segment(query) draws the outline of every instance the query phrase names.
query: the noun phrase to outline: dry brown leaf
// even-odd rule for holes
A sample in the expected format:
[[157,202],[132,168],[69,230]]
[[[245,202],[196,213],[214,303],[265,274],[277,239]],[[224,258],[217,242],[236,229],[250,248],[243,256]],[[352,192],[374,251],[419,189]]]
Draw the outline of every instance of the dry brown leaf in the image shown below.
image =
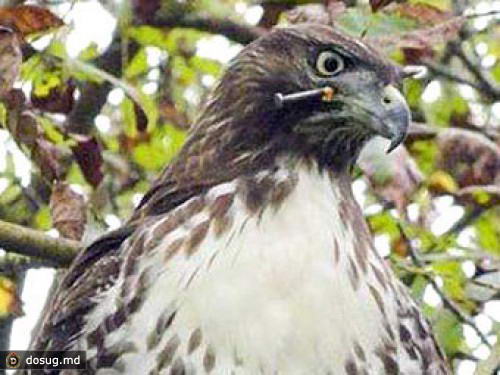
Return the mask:
[[33,33],[46,31],[50,29],[59,27],[63,25],[63,21],[49,10],[41,7],[30,5],[23,5],[15,7],[0,7],[0,23],[3,25],[14,25],[18,32],[25,36]]
[[97,187],[103,179],[102,164],[103,164],[102,151],[101,147],[95,137],[73,134],[72,137],[77,143],[72,149],[73,154],[87,182],[91,184],[93,187]]
[[17,79],[22,61],[22,55],[19,38],[13,30],[7,27],[0,26],[0,97],[4,97],[12,88],[15,81]]
[[161,8],[161,4],[160,0],[132,0],[132,7],[135,17],[145,22],[153,19],[157,11]]
[[426,53],[433,50],[438,44],[447,42],[457,37],[459,31],[467,19],[462,16],[452,18],[447,21],[431,27],[427,27],[404,33],[381,37],[369,38],[370,42],[383,50],[387,53],[398,49],[403,48],[422,50]]
[[86,221],[86,212],[84,199],[81,195],[72,190],[68,184],[64,182],[57,182],[53,189],[50,201],[50,208],[54,227],[56,228],[63,237],[79,241],[82,237],[84,232]]
[[315,23],[329,25],[333,25],[336,18],[340,16],[346,9],[345,4],[341,2],[329,3],[327,7],[322,4],[310,4],[298,6],[289,11],[286,12],[286,17],[289,23],[293,24],[306,23]]
[[53,144],[42,137],[38,137],[35,141],[35,143],[32,149],[32,159],[40,169],[42,176],[50,182],[61,179],[66,171],[62,161],[63,155],[61,151]]
[[416,21],[420,24],[428,24],[433,25],[442,23],[448,21],[452,17],[452,13],[444,11],[436,7],[429,4],[421,3],[412,4],[408,3],[402,4],[397,4],[391,9],[391,13],[395,13],[406,18],[412,19]]
[[416,4],[398,4],[395,6],[393,11],[402,16],[406,18],[414,19],[416,21],[421,24],[425,24],[434,25],[442,23],[447,21],[452,18],[452,12],[446,12],[436,7],[429,4],[418,3]]
[[368,179],[373,190],[384,201],[393,203],[400,213],[404,213],[407,205],[411,197],[415,192],[423,181],[423,177],[417,165],[408,152],[402,145],[389,154],[385,154],[388,145],[386,140],[380,138],[376,138],[369,143],[362,152],[358,161],[358,164]]
[[159,108],[160,113],[163,118],[169,122],[173,123],[174,125],[180,129],[186,130],[190,128],[189,127],[190,122],[186,114],[178,109],[174,101],[170,97],[166,97],[161,100]]
[[384,7],[390,4],[396,0],[370,0],[370,5],[373,12],[375,12]]
[[264,2],[260,5],[263,9],[263,15],[259,21],[258,26],[266,29],[270,29],[277,24],[280,16],[284,12],[289,10],[294,7],[292,4],[272,2]]
[[34,90],[31,93],[31,102],[33,106],[45,112],[56,113],[69,113],[73,108],[75,100],[74,98],[75,84],[71,79],[61,85],[51,88],[47,96],[36,96]]
[[39,125],[35,117],[28,113],[23,113],[20,117],[15,130],[14,138],[19,142],[24,144],[31,150],[35,146],[36,142],[39,138],[43,137],[43,131]]
[[143,132],[147,131],[148,119],[146,114],[140,105],[134,102],[134,112],[136,119],[136,127],[139,132]]
[[480,133],[462,129],[451,128],[442,132],[437,138],[437,144],[440,151],[440,156],[438,162],[438,167],[444,170],[452,176],[460,188],[476,185],[494,185],[500,183],[500,147]]

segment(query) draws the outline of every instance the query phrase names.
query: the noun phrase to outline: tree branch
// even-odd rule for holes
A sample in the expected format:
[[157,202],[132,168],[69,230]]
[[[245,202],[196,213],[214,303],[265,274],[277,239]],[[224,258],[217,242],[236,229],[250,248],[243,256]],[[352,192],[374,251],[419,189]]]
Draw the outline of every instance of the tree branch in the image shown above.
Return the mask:
[[67,266],[76,254],[81,248],[78,242],[62,238],[54,238],[49,236],[42,232],[20,226],[2,221],[0,221],[0,247],[7,251],[29,256],[39,257],[37,258],[47,259],[60,266]]
[[437,76],[439,76],[449,81],[453,82],[467,85],[479,91],[483,90],[483,87],[479,84],[454,73],[448,70],[444,67],[433,63],[429,61],[423,61],[422,64],[428,68],[430,72]]
[[57,265],[49,259],[44,259],[37,257],[33,257],[21,255],[15,253],[9,252],[5,255],[0,257],[0,273],[7,273],[11,272],[15,273],[24,271],[30,269],[48,267],[56,267]]
[[[83,134],[88,134],[94,125],[93,120],[100,112],[107,100],[108,94],[112,88],[112,84],[106,81],[101,83],[87,82],[81,90],[81,95],[74,108],[67,118],[65,127],[69,132]],[[121,56],[122,50],[122,41],[120,37],[115,37],[107,50],[94,61],[94,65],[98,68],[114,76],[120,77],[122,74],[122,60]],[[132,42],[127,47],[131,57],[138,51],[139,47],[136,43]]]
[[450,44],[451,51],[459,58],[470,73],[474,76],[477,81],[480,90],[486,96],[492,100],[496,100],[500,99],[500,88],[488,79],[484,72],[479,65],[473,62],[464,52],[461,46],[458,43],[454,42]]
[[[257,27],[242,25],[232,21],[197,15],[186,15],[183,17],[171,17],[159,15],[153,20],[142,23],[145,25],[157,27],[176,27],[193,28],[198,30],[216,34],[220,34],[237,43],[247,44],[266,33],[265,29]],[[108,94],[113,86],[108,82],[99,83],[91,82],[87,82],[81,90],[81,95],[73,110],[66,119],[65,127],[69,132],[83,134],[88,134],[93,127],[94,118],[99,114],[102,108],[106,104]],[[117,77],[122,75],[121,57],[122,49],[122,41],[120,37],[116,36],[106,51],[94,61],[94,65],[98,68]],[[138,51],[139,47],[136,42],[131,42],[127,47],[131,58]]]
[[175,27],[192,28],[202,31],[222,35],[236,43],[247,44],[266,33],[265,29],[257,27],[243,25],[229,20],[213,18],[200,15],[189,14],[182,17],[173,17],[158,15],[155,19],[148,22],[148,26],[163,27],[167,27],[171,28]]

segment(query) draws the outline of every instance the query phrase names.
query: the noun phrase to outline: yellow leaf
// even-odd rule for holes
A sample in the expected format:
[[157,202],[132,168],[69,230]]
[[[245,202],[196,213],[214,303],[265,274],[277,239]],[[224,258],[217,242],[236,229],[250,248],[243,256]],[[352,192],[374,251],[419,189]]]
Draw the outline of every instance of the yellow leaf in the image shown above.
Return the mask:
[[455,181],[451,175],[441,170],[436,170],[429,178],[429,189],[436,193],[453,193],[457,191],[458,187]]
[[21,306],[21,302],[17,294],[17,290],[16,285],[13,281],[6,277],[0,276],[0,318],[4,318],[8,316],[12,315],[17,317],[23,315],[22,307]]

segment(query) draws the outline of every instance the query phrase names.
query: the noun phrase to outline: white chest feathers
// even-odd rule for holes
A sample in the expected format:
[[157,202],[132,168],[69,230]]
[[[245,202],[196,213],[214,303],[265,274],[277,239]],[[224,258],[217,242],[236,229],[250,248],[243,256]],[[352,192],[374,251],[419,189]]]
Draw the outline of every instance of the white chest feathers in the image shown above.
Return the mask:
[[[147,285],[141,304],[122,326],[106,335],[106,348],[119,348],[120,357],[113,366],[117,371],[136,374],[152,372],[170,374],[177,366],[187,373],[242,374],[354,374],[353,370],[373,374],[386,373],[387,364],[373,348],[384,348],[392,358],[396,356],[396,305],[392,275],[371,247],[368,234],[349,190],[335,184],[328,176],[304,167],[295,172],[293,185],[278,206],[270,204],[250,210],[248,186],[244,189],[236,182],[216,186],[206,195],[203,207],[168,232],[148,254],[138,258],[135,271]],[[117,310],[127,276],[125,270],[116,285],[100,298],[100,303],[87,320],[89,330],[95,329],[105,318]],[[145,230],[145,248],[157,229],[166,227],[169,216],[183,214],[175,211]],[[272,176],[276,184],[292,177],[279,171]],[[224,201],[224,215],[218,215],[219,222],[214,222],[214,212]],[[193,248],[194,234],[201,227],[205,228]],[[133,345],[124,345],[129,340]]]

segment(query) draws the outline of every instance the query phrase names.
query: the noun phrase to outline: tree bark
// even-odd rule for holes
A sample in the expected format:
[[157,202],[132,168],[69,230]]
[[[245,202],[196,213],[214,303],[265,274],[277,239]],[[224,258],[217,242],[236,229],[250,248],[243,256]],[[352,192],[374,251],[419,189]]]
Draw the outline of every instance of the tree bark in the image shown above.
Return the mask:
[[37,257],[49,260],[58,266],[68,266],[81,247],[78,242],[62,238],[54,238],[42,232],[20,226],[2,221],[0,221],[0,247],[7,251],[29,256]]

